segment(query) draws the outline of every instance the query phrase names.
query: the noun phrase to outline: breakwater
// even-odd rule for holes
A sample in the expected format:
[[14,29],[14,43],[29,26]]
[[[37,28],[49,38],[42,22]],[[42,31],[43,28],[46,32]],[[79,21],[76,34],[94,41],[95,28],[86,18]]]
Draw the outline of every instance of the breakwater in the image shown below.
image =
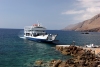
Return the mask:
[[58,51],[64,55],[70,55],[73,57],[69,59],[64,61],[59,59],[57,60],[52,60],[48,62],[45,62],[41,60],[36,61],[35,64],[36,66],[45,67],[99,67],[100,65],[100,58],[96,53],[95,55],[95,51],[91,50],[83,49],[82,47],[72,46],[74,45],[70,46],[66,46],[68,47],[62,46],[57,46],[55,47],[57,51]]

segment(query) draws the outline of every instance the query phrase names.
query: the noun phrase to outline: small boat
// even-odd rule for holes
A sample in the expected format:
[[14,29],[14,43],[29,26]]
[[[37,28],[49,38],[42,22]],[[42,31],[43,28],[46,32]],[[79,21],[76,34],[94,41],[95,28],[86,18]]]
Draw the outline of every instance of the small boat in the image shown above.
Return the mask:
[[100,46],[92,44],[91,44],[89,45],[85,45],[85,47],[90,48],[98,48]]
[[85,34],[89,34],[89,32],[85,32]]
[[51,42],[55,41],[55,39],[57,35],[53,34],[47,34],[46,32],[46,28],[42,26],[39,24],[35,24],[31,26],[26,26],[24,29],[24,38],[29,40],[41,42]]
[[89,34],[89,32],[83,32],[80,34]]

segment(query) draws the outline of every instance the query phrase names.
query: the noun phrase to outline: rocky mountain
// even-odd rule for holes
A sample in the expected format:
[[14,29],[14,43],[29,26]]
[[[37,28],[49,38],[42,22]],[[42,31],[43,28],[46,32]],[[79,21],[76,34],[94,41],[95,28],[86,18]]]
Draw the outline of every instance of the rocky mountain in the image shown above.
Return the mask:
[[96,32],[100,32],[100,14],[97,15],[90,19],[83,21],[83,22],[71,25],[68,26],[63,29],[64,30],[68,30],[72,31],[70,30],[77,31],[85,31]]

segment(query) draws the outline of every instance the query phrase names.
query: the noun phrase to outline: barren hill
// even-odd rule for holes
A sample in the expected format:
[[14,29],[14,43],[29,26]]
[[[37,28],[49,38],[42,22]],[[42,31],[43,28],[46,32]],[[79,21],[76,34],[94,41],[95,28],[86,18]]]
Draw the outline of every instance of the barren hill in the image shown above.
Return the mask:
[[96,32],[100,32],[100,14],[97,15],[90,19],[84,21],[80,23],[74,24],[66,27],[62,30],[67,30],[80,31],[89,31]]

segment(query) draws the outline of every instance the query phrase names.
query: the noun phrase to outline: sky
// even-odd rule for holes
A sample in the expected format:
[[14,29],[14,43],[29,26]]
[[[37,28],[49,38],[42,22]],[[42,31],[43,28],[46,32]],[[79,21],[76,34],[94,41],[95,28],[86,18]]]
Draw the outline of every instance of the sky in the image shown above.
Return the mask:
[[30,26],[34,24],[39,23],[48,29],[53,30],[58,30],[62,29],[71,24],[75,24],[91,18],[96,15],[100,13],[100,0],[0,0],[0,28],[7,28],[22,29],[26,26]]

